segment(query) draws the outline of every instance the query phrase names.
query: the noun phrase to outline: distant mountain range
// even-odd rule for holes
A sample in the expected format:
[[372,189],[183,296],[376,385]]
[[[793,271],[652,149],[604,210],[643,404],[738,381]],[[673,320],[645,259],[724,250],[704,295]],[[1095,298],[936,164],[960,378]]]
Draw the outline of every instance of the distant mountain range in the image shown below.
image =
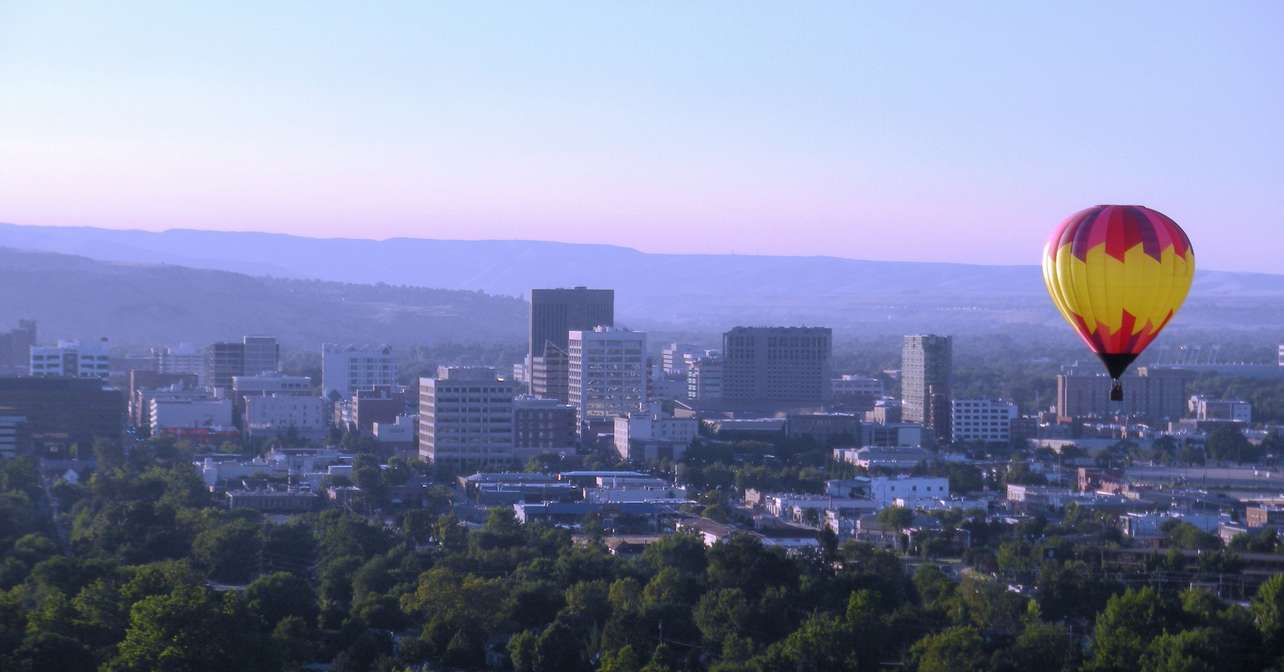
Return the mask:
[[315,348],[324,342],[351,343],[385,343],[401,346],[443,342],[480,342],[521,343],[525,338],[526,303],[518,298],[491,296],[478,292],[258,277],[222,271],[98,261],[76,256],[0,248],[0,330],[11,329],[18,318],[33,318],[38,321],[42,342],[64,337],[90,338],[104,335],[119,343],[148,344],[190,342],[200,345],[220,339],[237,339],[246,334],[272,334],[292,345]]
[[[0,246],[77,255],[108,261],[222,270],[253,276],[422,287],[521,297],[531,288],[583,285],[616,289],[617,321],[634,327],[715,332],[736,324],[823,324],[842,329],[894,333],[916,330],[975,332],[1009,329],[1017,323],[1035,329],[1061,329],[1060,320],[1048,302],[1038,267],[851,260],[833,257],[650,254],[624,247],[529,241],[461,241],[400,238],[386,240],[324,239],[264,233],[224,232],[175,229],[159,233],[88,228],[41,227],[0,224]],[[1174,328],[1241,329],[1284,327],[1284,275],[1200,271],[1187,308]],[[263,283],[277,291],[304,285],[237,276],[240,282]],[[521,333],[525,316],[519,315],[515,324],[504,326],[503,333]],[[357,289],[330,288],[321,293],[332,298]],[[487,311],[502,299],[486,297]],[[173,268],[193,279],[198,272]],[[146,311],[149,303],[139,301],[135,310]],[[188,304],[188,310],[199,312],[201,304]],[[521,302],[514,301],[511,309],[520,312]]]

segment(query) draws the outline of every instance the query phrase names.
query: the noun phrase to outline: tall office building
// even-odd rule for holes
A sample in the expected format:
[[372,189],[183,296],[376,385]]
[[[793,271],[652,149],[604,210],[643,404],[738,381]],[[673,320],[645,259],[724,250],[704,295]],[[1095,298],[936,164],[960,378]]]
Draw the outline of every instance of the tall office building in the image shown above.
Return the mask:
[[373,388],[377,386],[391,386],[396,384],[397,371],[390,347],[366,348],[325,344],[322,349],[322,396],[328,396],[335,391],[340,398],[349,398],[356,390]]
[[901,382],[902,390],[902,416],[904,421],[919,423],[932,430],[937,441],[941,443],[949,443],[952,439],[951,429],[952,399],[952,337],[931,335],[913,335],[904,337],[902,356]]
[[243,375],[253,376],[268,372],[277,372],[280,368],[280,347],[275,337],[255,336],[247,336],[243,338],[244,352],[244,368]]
[[57,346],[31,346],[30,351],[30,375],[38,377],[63,377],[108,379],[111,369],[109,352],[106,337],[99,341],[83,343],[79,341],[59,341]]
[[513,427],[515,456],[519,462],[541,454],[550,453],[574,453],[576,442],[576,410],[574,406],[562,403],[555,399],[547,399],[524,395],[513,399]]
[[832,369],[832,329],[820,327],[737,327],[723,334],[722,363],[722,398],[743,404],[781,406],[823,405],[830,400]]
[[723,362],[720,351],[708,350],[703,356],[697,357],[690,356],[686,357],[688,399],[698,401],[709,401],[722,398],[723,392]]
[[0,333],[0,375],[25,375],[29,374],[30,350],[36,343],[37,324],[32,320],[19,320],[16,329]]
[[599,326],[614,326],[614,289],[590,289],[581,286],[569,289],[535,289],[531,291],[528,360],[531,366],[531,392],[538,396],[568,401],[567,372],[568,334],[573,330],[587,331]]
[[513,406],[513,388],[510,382],[498,378],[494,369],[482,367],[459,368],[439,367],[436,378],[420,378],[419,407],[420,455],[425,461],[462,470],[510,466],[514,459]]
[[232,342],[213,343],[206,348],[203,384],[229,391],[232,386],[232,379],[237,376],[255,376],[268,372],[279,371],[280,349],[275,337],[247,336],[240,343]]
[[647,402],[646,333],[600,326],[590,330],[573,330],[568,335],[568,385],[569,403],[577,408],[579,424],[613,422],[614,416],[625,415],[638,410]]
[[49,378],[25,377],[21,378],[0,378],[0,416],[23,418],[26,433],[33,447],[39,454],[54,457],[66,457],[72,445],[79,447],[81,455],[91,455],[95,438],[118,442],[122,439],[125,422],[126,406],[123,391],[107,388],[102,380],[95,378]]
[[1108,376],[1094,368],[1087,372],[1070,370],[1057,376],[1057,415],[1059,421],[1066,422],[1076,418],[1127,416],[1139,417],[1152,421],[1181,418],[1187,411],[1188,387],[1194,380],[1194,372],[1178,368],[1140,367],[1122,378],[1124,397],[1123,402],[1111,402],[1109,398],[1112,382]]

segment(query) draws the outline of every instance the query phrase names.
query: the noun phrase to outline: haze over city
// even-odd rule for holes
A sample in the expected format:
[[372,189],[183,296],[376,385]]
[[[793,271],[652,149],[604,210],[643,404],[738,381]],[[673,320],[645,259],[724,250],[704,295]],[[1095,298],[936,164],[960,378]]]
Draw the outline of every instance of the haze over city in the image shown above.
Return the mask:
[[389,3],[359,10],[345,3],[203,4],[139,2],[128,10],[92,3],[41,2],[0,4],[0,221],[29,225],[242,230],[353,238],[531,239],[626,245],[643,251],[807,255],[1003,264],[1035,264],[1049,227],[1080,208],[1105,202],[1144,203],[1172,215],[1197,239],[1203,269],[1276,271],[1278,251],[1260,239],[1279,230],[1284,209],[1283,87],[1278,86],[1283,10],[1278,3],[1164,3],[1063,7],[1014,2],[965,4],[727,3],[592,6],[558,3]]
[[1284,4],[1277,2],[633,2],[83,2],[0,0],[0,672],[1137,672],[1284,671],[1284,151]]

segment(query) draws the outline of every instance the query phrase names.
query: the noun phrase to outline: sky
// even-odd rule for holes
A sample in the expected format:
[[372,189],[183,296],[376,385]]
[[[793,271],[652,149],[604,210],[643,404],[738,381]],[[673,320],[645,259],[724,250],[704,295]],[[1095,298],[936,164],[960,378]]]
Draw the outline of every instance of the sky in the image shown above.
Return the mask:
[[72,2],[0,0],[0,221],[33,225],[254,230],[323,237],[381,238],[530,239],[619,244],[654,252],[814,255],[997,264],[1037,264],[1045,237],[1068,214],[1097,203],[1141,204],[1162,210],[1187,229],[1203,269],[1281,271],[1284,230],[1284,3],[1276,2],[634,2],[272,2]]

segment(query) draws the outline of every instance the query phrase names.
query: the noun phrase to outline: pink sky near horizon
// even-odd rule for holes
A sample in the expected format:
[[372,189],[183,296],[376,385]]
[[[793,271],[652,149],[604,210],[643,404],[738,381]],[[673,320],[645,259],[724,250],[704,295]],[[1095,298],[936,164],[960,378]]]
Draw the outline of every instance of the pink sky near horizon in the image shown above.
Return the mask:
[[[1272,32],[1284,12],[1268,2],[1224,9],[1173,2],[1162,15],[1137,7],[1114,8],[1107,24],[1099,12],[1003,3],[993,7],[865,7],[823,3],[786,12],[743,5],[664,5],[594,10],[555,5],[487,10],[466,5],[392,4],[382,13],[323,3],[262,9],[141,3],[132,15],[89,4],[50,2],[0,6],[0,76],[8,103],[0,106],[0,221],[27,225],[252,230],[320,237],[526,239],[623,245],[650,252],[829,255],[853,258],[1035,265],[1049,230],[1072,212],[1097,203],[1136,203],[1162,210],[1188,230],[1203,269],[1276,271],[1284,221],[1284,87],[1270,87],[1284,63],[1284,47]],[[1092,51],[1064,50],[1087,33],[1096,36]]]

